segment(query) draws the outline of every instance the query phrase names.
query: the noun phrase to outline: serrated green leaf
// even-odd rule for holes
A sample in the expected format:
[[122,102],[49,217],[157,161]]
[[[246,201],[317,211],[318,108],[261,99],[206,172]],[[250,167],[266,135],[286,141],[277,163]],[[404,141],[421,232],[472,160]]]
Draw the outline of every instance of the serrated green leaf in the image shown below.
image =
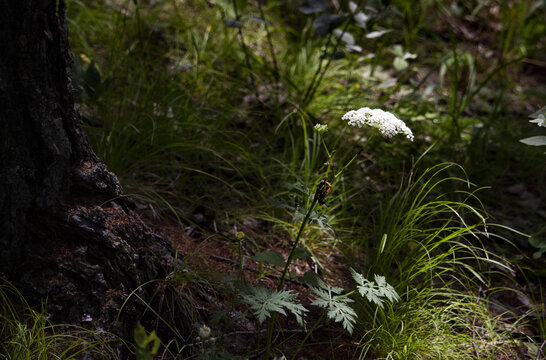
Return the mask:
[[342,295],[333,295],[336,294],[340,294],[343,289],[337,287],[333,287],[320,280],[319,283],[319,287],[311,287],[311,289],[317,297],[311,304],[328,310],[327,317],[333,321],[342,323],[345,330],[352,334],[356,320],[357,314],[348,304],[354,301],[353,300]]
[[255,255],[252,259],[256,261],[265,263],[281,267],[284,267],[286,263],[285,263],[283,255],[275,251],[265,251],[267,252],[262,252]]
[[303,259],[312,256],[312,255],[307,248],[299,247],[295,249],[292,258],[293,260],[298,259]]
[[384,276],[381,276],[376,274],[374,277],[376,283],[378,287],[384,287],[386,284],[386,280]]
[[365,298],[369,301],[377,305],[382,308],[383,306],[383,299],[385,298],[392,302],[395,302],[399,300],[399,297],[395,290],[391,285],[387,283],[385,276],[374,275],[375,283],[368,280],[363,277],[363,276],[352,269],[350,269],[353,278],[357,284],[357,289],[360,295]]
[[276,312],[286,316],[285,309],[292,313],[300,326],[304,326],[303,316],[308,310],[296,301],[297,295],[291,291],[271,291],[264,287],[260,286],[261,287],[252,288],[245,294],[241,295],[243,302],[249,304],[259,322],[262,323],[271,316],[271,312]]
[[361,274],[357,273],[354,269],[350,268],[350,272],[354,280],[359,284],[363,283],[365,280],[367,281]]

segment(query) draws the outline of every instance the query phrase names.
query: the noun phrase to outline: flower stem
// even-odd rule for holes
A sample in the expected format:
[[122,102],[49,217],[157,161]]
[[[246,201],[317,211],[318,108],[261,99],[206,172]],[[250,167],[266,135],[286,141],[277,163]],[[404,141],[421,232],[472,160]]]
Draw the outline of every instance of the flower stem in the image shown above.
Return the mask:
[[319,189],[317,189],[312,203],[301,225],[293,246],[287,260],[280,279],[277,289],[279,292],[283,288],[286,275],[292,259],[294,252],[297,247],[302,234],[305,227],[318,200],[318,193]]
[[[278,284],[277,291],[281,291],[284,285],[285,280],[294,252],[297,247],[302,234],[304,229],[308,222],[312,212],[318,201],[319,194],[322,190],[323,185],[318,185],[316,192],[310,207],[301,225],[293,246],[287,260]],[[267,336],[266,350],[265,359],[269,359],[270,354],[271,350],[271,345],[274,325],[276,318],[275,312],[269,319],[268,323]]]

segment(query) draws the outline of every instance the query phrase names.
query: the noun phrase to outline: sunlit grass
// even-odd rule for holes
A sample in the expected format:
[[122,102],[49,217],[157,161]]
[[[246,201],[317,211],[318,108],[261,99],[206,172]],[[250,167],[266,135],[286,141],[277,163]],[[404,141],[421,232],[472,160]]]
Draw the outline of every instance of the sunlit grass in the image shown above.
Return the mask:
[[[488,270],[491,266],[508,269],[508,264],[484,248],[481,240],[488,237],[487,222],[482,209],[471,204],[480,205],[472,185],[466,179],[449,175],[454,164],[445,163],[429,168],[422,173],[409,176],[408,181],[391,200],[386,208],[380,211],[374,234],[385,234],[372,244],[366,246],[369,255],[367,261],[371,273],[385,274],[395,285],[402,298],[401,303],[382,309],[374,309],[363,303],[360,318],[363,335],[363,356],[370,352],[388,359],[470,359],[478,357],[496,359],[500,353],[511,353],[514,344],[500,319],[493,317],[488,311],[486,298],[479,294],[479,289],[488,286]],[[443,182],[455,182],[446,188]],[[445,188],[459,189],[463,189],[444,192]]]

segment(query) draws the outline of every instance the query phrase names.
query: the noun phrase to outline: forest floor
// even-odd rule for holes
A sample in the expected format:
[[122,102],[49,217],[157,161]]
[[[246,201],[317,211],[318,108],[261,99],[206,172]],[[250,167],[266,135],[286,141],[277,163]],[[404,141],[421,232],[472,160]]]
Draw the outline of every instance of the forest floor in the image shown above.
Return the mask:
[[[198,358],[263,358],[268,336],[267,321],[261,323],[240,296],[247,286],[276,290],[283,269],[262,252],[274,252],[287,259],[318,182],[329,174],[334,190],[305,229],[301,242],[311,255],[292,261],[283,289],[296,292],[299,303],[308,309],[306,326],[319,325],[311,334],[279,310],[272,340],[278,356],[290,356],[305,342],[296,359],[539,359],[546,332],[545,302],[546,256],[546,169],[543,150],[520,143],[520,139],[539,134],[545,129],[529,123],[529,116],[544,106],[546,77],[545,32],[541,1],[367,1],[360,4],[344,1],[301,1],[302,6],[281,2],[240,1],[74,0],[68,2],[69,27],[76,64],[72,83],[79,91],[79,109],[91,122],[86,128],[98,157],[118,176],[147,225],[170,242],[180,258],[164,283],[174,283],[195,328],[181,341],[163,327],[162,345],[177,344],[167,358],[185,349]],[[384,275],[404,299],[397,306],[385,300],[385,309],[351,296],[358,314],[353,334],[312,304],[317,295],[303,277],[310,272],[320,274],[328,284],[345,289],[354,288],[351,267],[370,277]],[[372,134],[372,129],[349,129],[341,115],[360,106],[391,110],[414,131],[412,143],[400,135],[389,140]],[[192,342],[202,325],[209,325],[217,342]],[[166,300],[164,307],[167,322],[177,314]],[[318,134],[313,125],[328,124],[328,133]],[[335,28],[352,36],[332,35]],[[435,166],[458,163],[442,171]],[[347,19],[345,28],[334,21]],[[415,222],[406,215],[417,214]]]

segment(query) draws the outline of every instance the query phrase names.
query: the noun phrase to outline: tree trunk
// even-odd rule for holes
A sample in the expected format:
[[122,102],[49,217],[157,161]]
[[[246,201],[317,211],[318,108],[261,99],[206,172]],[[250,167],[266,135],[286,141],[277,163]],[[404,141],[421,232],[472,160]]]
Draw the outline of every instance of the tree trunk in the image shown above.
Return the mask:
[[67,70],[72,62],[68,43],[64,0],[3,0],[0,13],[0,172],[0,212],[2,228],[0,242],[0,272],[19,288],[25,296],[36,304],[47,297],[49,314],[54,322],[77,324],[113,331],[125,338],[129,337],[136,322],[139,304],[135,302],[125,308],[118,324],[114,323],[120,308],[130,292],[144,282],[164,276],[164,266],[172,266],[171,249],[165,241],[151,232],[147,226],[132,213],[129,202],[120,198],[122,189],[116,176],[108,171],[91,149],[87,137],[80,127],[80,116],[75,110]]

